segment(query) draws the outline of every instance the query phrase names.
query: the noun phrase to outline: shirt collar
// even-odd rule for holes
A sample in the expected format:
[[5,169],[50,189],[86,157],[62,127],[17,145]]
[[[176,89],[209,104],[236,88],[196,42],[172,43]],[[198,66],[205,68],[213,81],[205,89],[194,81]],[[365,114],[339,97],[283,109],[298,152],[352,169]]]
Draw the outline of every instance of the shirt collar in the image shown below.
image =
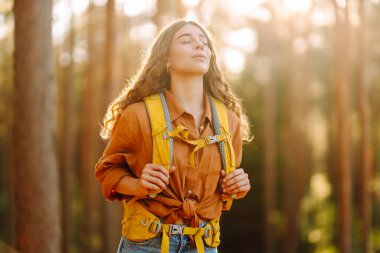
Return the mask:
[[[172,122],[182,115],[182,114],[186,112],[178,100],[175,96],[169,89],[164,89],[164,93],[168,107],[170,116],[170,118]],[[204,91],[203,95],[204,101],[204,114],[202,117],[202,124],[206,117],[209,121],[211,125],[212,122],[212,118],[210,105],[208,97],[208,94]]]

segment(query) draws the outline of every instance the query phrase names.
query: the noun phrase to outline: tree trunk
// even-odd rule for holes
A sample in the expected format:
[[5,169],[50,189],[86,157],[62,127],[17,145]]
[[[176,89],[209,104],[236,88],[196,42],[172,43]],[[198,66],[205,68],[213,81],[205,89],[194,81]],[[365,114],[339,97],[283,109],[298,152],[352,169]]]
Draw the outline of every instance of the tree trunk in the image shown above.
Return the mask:
[[294,71],[295,57],[292,45],[294,37],[294,30],[292,20],[289,20],[289,36],[287,48],[287,59],[288,59],[285,76],[286,77],[284,90],[285,94],[284,100],[285,120],[283,130],[282,154],[284,154],[284,163],[282,173],[283,183],[282,187],[283,197],[285,223],[284,232],[284,246],[282,251],[286,253],[297,253],[296,215],[295,217],[296,208],[295,203],[296,203],[295,174],[295,157],[293,152],[295,147],[295,133],[294,129],[295,125],[294,118],[295,109],[294,82]]
[[59,184],[56,154],[56,137],[55,92],[53,54],[51,33],[52,13],[52,1],[46,0],[34,0],[22,1],[16,0],[14,5],[15,23],[15,51],[14,55],[15,81],[13,103],[14,115],[12,129],[12,160],[13,172],[12,176],[15,199],[16,248],[24,253],[37,252],[55,253],[60,252],[60,230],[59,205],[60,201],[58,189]]
[[264,120],[263,124],[264,134],[264,155],[265,167],[264,169],[265,173],[264,177],[265,185],[265,225],[265,247],[266,253],[272,253],[276,252],[275,248],[275,230],[272,217],[273,217],[276,211],[277,197],[277,181],[276,148],[275,130],[276,122],[276,109],[275,86],[274,81],[270,80],[268,83],[264,84],[263,92],[264,110]]
[[101,153],[101,141],[99,136],[100,108],[103,104],[102,98],[100,94],[101,90],[101,81],[100,77],[101,71],[96,71],[97,65],[97,50],[99,50],[96,39],[99,39],[98,33],[99,17],[96,12],[95,5],[91,2],[88,9],[88,27],[87,31],[88,57],[86,76],[81,96],[83,98],[82,103],[80,122],[80,175],[79,186],[82,202],[83,200],[83,208],[80,215],[81,219],[80,221],[83,231],[80,238],[80,247],[82,252],[102,252],[104,245],[101,235],[100,228],[100,218],[102,215],[101,202],[102,200],[101,189],[94,176],[94,167]]
[[73,182],[73,169],[75,165],[76,144],[75,119],[76,115],[75,110],[75,101],[74,96],[75,92],[73,70],[73,52],[75,39],[74,24],[73,18],[70,22],[70,31],[68,36],[61,47],[60,54],[66,54],[69,58],[70,62],[64,63],[65,65],[60,68],[61,77],[59,79],[59,126],[59,134],[60,150],[59,154],[61,191],[62,205],[62,253],[68,253],[70,249],[72,230],[72,216],[70,207],[73,200],[71,197],[72,196]]
[[[265,219],[264,224],[264,229],[265,233],[264,238],[265,242],[264,243],[265,253],[273,253],[277,252],[278,248],[276,244],[276,231],[274,218],[278,210],[278,174],[276,141],[276,137],[277,113],[276,83],[269,73],[274,73],[277,69],[277,64],[276,57],[273,53],[276,45],[274,42],[269,48],[268,52],[270,59],[270,68],[266,69],[269,79],[263,86],[263,120],[264,152],[264,200],[264,215]],[[269,26],[270,30],[276,27],[277,20],[272,9],[271,11],[273,17]],[[256,25],[252,23],[253,26]]]
[[359,0],[359,16],[361,20],[358,33],[358,74],[359,96],[359,105],[360,109],[359,111],[361,131],[360,150],[361,157],[360,183],[360,218],[361,224],[360,231],[360,242],[361,252],[369,252],[369,237],[371,226],[371,206],[370,181],[372,177],[371,170],[370,139],[369,112],[367,89],[364,76],[365,76],[366,48],[366,18],[363,0]]
[[187,9],[184,3],[182,2],[184,1],[176,1],[176,12],[178,16],[178,17],[183,18],[185,17],[187,13]]
[[[117,31],[117,24],[114,0],[108,0],[106,7],[106,19],[105,28],[106,36],[104,58],[105,56],[105,63],[104,67],[105,71],[105,76],[103,86],[103,96],[102,116],[106,113],[107,108],[111,101],[116,95],[118,89],[117,72],[117,68],[121,62],[121,56],[117,54],[118,47],[119,43],[115,43],[118,39],[116,31]],[[102,236],[104,239],[104,252],[109,252],[107,253],[115,252],[117,248],[121,234],[121,229],[120,222],[122,218],[122,209],[121,202],[116,201],[112,203],[104,200],[103,205],[104,210],[103,212],[104,216],[102,220],[103,225]]]
[[349,68],[348,45],[349,39],[348,32],[349,26],[347,5],[343,10],[338,7],[336,2],[333,1],[336,19],[334,46],[334,56],[333,60],[335,63],[334,83],[335,109],[337,125],[337,130],[338,168],[338,209],[339,252],[348,253],[352,253],[352,237],[351,233],[352,229],[352,210],[352,187],[351,176],[350,153],[350,146],[349,135],[350,131],[349,116]]
[[105,43],[105,55],[104,53],[105,61],[105,73],[103,89],[104,89],[104,98],[103,112],[105,113],[108,105],[114,97],[118,91],[117,71],[117,65],[121,62],[117,59],[121,59],[120,58],[117,53],[118,47],[117,48],[118,43],[114,43],[118,40],[117,33],[117,22],[115,10],[115,4],[114,0],[108,0],[106,7],[106,17],[105,30],[106,34]]
[[[306,121],[309,108],[309,99],[310,75],[309,77],[310,69],[310,50],[308,49],[296,57],[296,71],[294,74],[297,78],[294,89],[294,99],[296,111],[293,114],[295,118],[294,133],[294,145],[295,145],[293,154],[295,154],[293,158],[295,160],[294,169],[295,170],[294,175],[295,194],[294,211],[294,228],[295,236],[293,239],[296,248],[300,237],[300,218],[302,214],[301,211],[301,203],[303,196],[307,195],[306,191],[308,188],[308,179],[310,176],[310,166],[308,166],[309,159],[309,151],[307,145],[307,130]],[[300,35],[306,40],[310,36],[311,24],[306,21],[305,28]],[[313,7],[310,9],[307,16],[311,16]],[[298,251],[297,247],[294,252]]]
[[164,17],[166,17],[162,14],[165,14],[166,6],[166,2],[168,1],[161,1],[156,3],[157,10],[155,14],[152,18],[153,24],[154,22],[157,27],[157,29],[160,29],[164,23]]

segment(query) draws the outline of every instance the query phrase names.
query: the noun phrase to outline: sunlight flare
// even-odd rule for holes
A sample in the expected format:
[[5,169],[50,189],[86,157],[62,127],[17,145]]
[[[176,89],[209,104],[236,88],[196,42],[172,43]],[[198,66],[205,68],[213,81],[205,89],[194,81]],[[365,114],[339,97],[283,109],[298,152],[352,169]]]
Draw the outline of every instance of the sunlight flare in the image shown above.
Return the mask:
[[235,31],[229,32],[227,36],[226,37],[226,42],[230,45],[238,48],[246,52],[255,52],[258,46],[257,36],[255,32],[251,28],[247,27]]
[[124,14],[128,16],[133,17],[140,15],[144,13],[150,15],[148,16],[153,16],[156,11],[156,1],[154,0],[142,0],[138,1],[132,0],[125,0],[124,5]]
[[243,70],[245,66],[245,55],[239,50],[231,48],[224,48],[226,49],[222,49],[222,54],[223,62],[227,69],[229,71],[233,73],[241,73]]
[[310,0],[283,0],[284,5],[286,10],[292,13],[297,13],[304,14],[308,12],[312,5],[312,1]]
[[84,13],[87,9],[89,5],[89,0],[87,0],[73,1],[75,0],[71,1],[71,8],[73,11],[75,15],[80,15]]
[[317,173],[311,176],[311,188],[312,194],[320,199],[326,199],[331,193],[331,186],[329,182],[328,181],[327,175],[324,173]]

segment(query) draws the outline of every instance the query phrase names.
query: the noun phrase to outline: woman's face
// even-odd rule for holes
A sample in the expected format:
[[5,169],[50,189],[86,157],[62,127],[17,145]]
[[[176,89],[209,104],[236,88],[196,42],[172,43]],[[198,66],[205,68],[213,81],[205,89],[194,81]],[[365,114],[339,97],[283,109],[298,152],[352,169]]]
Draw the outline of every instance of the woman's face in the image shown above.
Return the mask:
[[210,48],[208,46],[208,40],[206,35],[196,26],[191,24],[187,24],[180,28],[174,35],[170,46],[169,53],[169,58],[168,60],[170,68],[171,73],[175,72],[183,74],[196,75],[202,75],[206,74],[209,68],[211,52]]

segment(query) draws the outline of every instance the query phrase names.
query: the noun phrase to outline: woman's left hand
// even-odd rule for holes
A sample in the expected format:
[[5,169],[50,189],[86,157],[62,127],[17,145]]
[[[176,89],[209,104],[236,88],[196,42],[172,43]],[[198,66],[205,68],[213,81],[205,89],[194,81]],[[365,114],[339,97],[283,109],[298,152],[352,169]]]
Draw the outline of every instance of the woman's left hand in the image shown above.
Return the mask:
[[230,173],[226,176],[225,175],[225,171],[221,169],[222,190],[223,190],[222,195],[222,200],[226,200],[229,194],[230,195],[236,195],[235,199],[239,199],[243,198],[247,194],[251,187],[248,175],[242,168],[238,168]]

